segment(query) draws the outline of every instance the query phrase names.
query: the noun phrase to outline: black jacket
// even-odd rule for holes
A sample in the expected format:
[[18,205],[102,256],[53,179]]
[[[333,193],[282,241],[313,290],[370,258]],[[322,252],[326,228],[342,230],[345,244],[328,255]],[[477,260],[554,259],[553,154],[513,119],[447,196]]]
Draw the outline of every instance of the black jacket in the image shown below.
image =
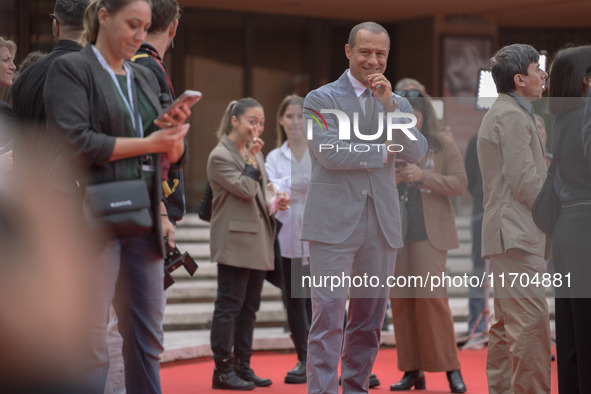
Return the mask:
[[[174,91],[165,65],[156,50],[150,45],[144,42],[132,60],[134,62],[140,64],[150,69],[155,75],[159,85],[161,94],[161,100],[164,107],[167,107],[175,98]],[[168,180],[166,181],[168,185],[168,190],[173,192],[166,196],[167,192],[165,189],[165,204],[169,218],[173,224],[183,218],[186,212],[184,180],[182,169],[179,168],[179,164],[183,165],[187,158],[187,147],[185,142],[185,154],[179,163],[171,163],[171,168],[168,174]]]
[[[106,182],[125,178],[126,165],[124,160],[109,161],[113,151],[116,138],[124,136],[124,114],[119,104],[118,95],[108,74],[99,63],[89,43],[80,52],[64,55],[55,60],[49,70],[44,90],[44,100],[46,109],[48,129],[71,150],[67,153],[72,163],[87,170],[89,179],[85,181],[90,184]],[[127,61],[133,72],[133,80],[138,88],[144,93],[154,108],[162,112],[158,83],[152,72],[144,67]],[[155,228],[161,252],[165,255],[160,221],[159,204],[163,197],[161,183],[156,181],[153,188],[152,203]],[[157,158],[155,179],[161,179],[159,154]]]
[[23,72],[16,80],[13,86],[13,93],[14,111],[21,120],[39,122],[45,124],[46,117],[45,112],[45,106],[43,100],[43,89],[50,66],[57,58],[69,53],[78,52],[82,49],[81,45],[74,41],[68,40],[60,40],[56,45],[51,52],[43,57]]

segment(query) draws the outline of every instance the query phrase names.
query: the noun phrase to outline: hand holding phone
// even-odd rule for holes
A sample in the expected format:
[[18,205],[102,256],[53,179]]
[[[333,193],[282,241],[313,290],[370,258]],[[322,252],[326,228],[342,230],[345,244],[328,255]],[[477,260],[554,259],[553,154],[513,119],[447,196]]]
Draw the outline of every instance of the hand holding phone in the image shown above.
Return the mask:
[[183,123],[190,114],[189,108],[201,99],[202,93],[198,91],[187,90],[180,95],[154,122],[158,126],[162,128],[169,128],[177,126]]

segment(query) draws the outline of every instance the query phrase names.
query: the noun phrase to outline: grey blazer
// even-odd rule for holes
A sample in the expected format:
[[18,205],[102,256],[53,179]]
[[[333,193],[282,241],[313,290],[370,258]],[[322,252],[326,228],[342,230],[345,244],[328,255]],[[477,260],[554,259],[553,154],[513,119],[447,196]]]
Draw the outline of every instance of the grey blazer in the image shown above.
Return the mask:
[[[44,89],[44,101],[46,109],[48,129],[54,134],[60,143],[65,143],[67,156],[77,165],[87,171],[88,178],[85,182],[90,184],[99,183],[125,178],[125,164],[123,160],[108,162],[114,148],[116,138],[124,136],[124,116],[117,97],[117,93],[110,78],[98,61],[89,43],[79,52],[64,55],[55,60],[50,67]],[[137,88],[141,89],[156,110],[162,112],[159,96],[160,90],[156,78],[149,69],[129,61],[125,63],[132,69],[133,79]],[[160,234],[159,203],[163,197],[161,182],[154,182],[152,202],[156,234]],[[159,154],[157,158],[155,180],[161,180],[161,168]],[[161,252],[165,252],[162,237],[158,236],[161,246]]]
[[[395,178],[394,155],[388,156],[385,164],[383,152],[370,145],[382,143],[384,138],[373,141],[361,141],[352,132],[350,141],[339,140],[338,123],[335,116],[328,114],[324,116],[327,127],[326,131],[313,120],[313,138],[308,141],[312,162],[312,174],[305,206],[301,239],[336,244],[344,241],[351,235],[360,219],[368,196],[372,196],[381,231],[391,247],[398,248],[403,246],[401,230],[398,193]],[[313,91],[306,96],[304,113],[309,113],[308,108],[318,112],[322,109],[338,109],[346,113],[353,121],[353,112],[363,114],[361,106],[348,77],[346,70],[338,80]],[[417,140],[413,141],[398,130],[394,130],[394,140],[405,148],[397,156],[411,163],[417,163],[423,157],[428,148],[427,141],[414,126],[411,131]],[[399,107],[400,112],[413,113],[411,106],[406,99],[393,94],[393,99]],[[370,126],[366,124],[363,115],[359,115],[359,129],[362,134],[375,134],[377,129],[375,125]],[[320,144],[339,146],[339,150],[320,150]],[[376,112],[384,112],[382,105],[376,101]],[[372,148],[364,153],[368,145]],[[305,114],[305,121],[311,117]],[[409,123],[402,120],[398,123]]]

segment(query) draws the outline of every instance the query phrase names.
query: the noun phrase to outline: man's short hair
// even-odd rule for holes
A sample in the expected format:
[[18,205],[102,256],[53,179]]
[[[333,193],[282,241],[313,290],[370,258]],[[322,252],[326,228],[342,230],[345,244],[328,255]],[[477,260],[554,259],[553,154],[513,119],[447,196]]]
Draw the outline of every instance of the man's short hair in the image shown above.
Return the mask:
[[532,46],[525,44],[513,44],[504,47],[499,50],[495,54],[490,60],[492,76],[499,93],[508,93],[514,91],[516,87],[514,81],[514,75],[519,74],[528,75],[528,68],[530,64],[539,62],[539,54]]
[[56,0],[54,11],[60,26],[73,29],[74,30],[83,30],[83,20],[86,9],[90,0]]
[[360,23],[353,27],[349,35],[348,42],[349,47],[352,48],[354,47],[356,43],[357,33],[361,30],[366,30],[374,34],[378,34],[385,33],[388,39],[388,44],[390,47],[390,37],[387,31],[384,27],[377,23],[369,21]]
[[167,29],[173,21],[180,18],[180,7],[177,2],[177,0],[152,0],[152,19],[150,29],[149,27],[148,33],[160,33]]

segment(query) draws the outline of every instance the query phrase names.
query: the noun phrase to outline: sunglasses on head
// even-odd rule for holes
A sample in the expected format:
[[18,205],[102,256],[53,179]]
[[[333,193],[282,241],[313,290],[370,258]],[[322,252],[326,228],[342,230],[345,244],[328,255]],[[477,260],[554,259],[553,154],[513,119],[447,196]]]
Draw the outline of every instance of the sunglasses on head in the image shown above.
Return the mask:
[[415,89],[412,89],[408,90],[399,90],[394,93],[402,97],[414,98],[419,97],[423,97],[422,93],[419,90]]

